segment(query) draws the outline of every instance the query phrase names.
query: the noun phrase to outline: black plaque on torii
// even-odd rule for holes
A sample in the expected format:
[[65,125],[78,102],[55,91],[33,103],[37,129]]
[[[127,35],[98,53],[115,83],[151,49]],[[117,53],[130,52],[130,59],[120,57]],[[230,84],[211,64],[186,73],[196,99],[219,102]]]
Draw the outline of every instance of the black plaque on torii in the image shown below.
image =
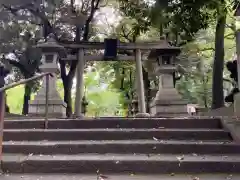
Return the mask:
[[109,39],[105,39],[104,42],[105,51],[104,52],[104,60],[106,61],[110,61],[117,60],[118,43],[118,39],[108,38]]

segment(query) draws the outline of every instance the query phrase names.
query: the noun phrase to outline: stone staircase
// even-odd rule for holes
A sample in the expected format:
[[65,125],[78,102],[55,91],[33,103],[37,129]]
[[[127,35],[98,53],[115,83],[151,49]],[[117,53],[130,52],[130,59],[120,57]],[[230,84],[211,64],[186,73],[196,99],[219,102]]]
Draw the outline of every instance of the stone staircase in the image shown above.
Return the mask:
[[50,120],[48,129],[44,130],[44,124],[43,120],[6,120],[5,122],[2,170],[8,173],[56,173],[67,174],[71,173],[94,174],[110,174],[114,173],[127,174],[164,174],[197,173],[240,173],[240,146],[233,142],[229,132],[223,129],[219,119],[176,119],[138,119],[116,118],[99,118],[101,119],[75,120]]

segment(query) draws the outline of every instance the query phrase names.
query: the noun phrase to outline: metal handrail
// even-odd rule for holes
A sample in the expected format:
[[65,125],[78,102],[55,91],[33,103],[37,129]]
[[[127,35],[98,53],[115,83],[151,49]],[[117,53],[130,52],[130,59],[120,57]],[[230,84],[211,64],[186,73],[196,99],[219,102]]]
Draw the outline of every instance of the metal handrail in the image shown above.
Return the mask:
[[[46,99],[45,106],[45,122],[44,120],[45,129],[49,128],[48,127],[48,111],[49,93],[49,77],[52,76],[53,76],[53,74],[48,72],[49,73],[45,73],[38,75],[34,76],[34,77],[18,81],[19,82],[12,83],[1,88],[0,89],[0,164],[2,160],[2,152],[3,146],[2,148],[3,138],[4,121],[5,111],[5,94],[6,90],[13,88],[20,85],[25,84],[34,80],[41,79],[41,78],[46,76],[46,96],[45,101]],[[0,165],[0,170],[1,168],[1,163]]]
[[47,73],[43,73],[39,75],[37,75],[33,77],[27,79],[21,80],[17,82],[12,83],[1,88],[0,87],[0,92],[2,92],[15,87],[20,85],[25,84],[34,80],[41,79],[43,77],[48,75],[53,76],[51,72],[50,74],[49,72]]

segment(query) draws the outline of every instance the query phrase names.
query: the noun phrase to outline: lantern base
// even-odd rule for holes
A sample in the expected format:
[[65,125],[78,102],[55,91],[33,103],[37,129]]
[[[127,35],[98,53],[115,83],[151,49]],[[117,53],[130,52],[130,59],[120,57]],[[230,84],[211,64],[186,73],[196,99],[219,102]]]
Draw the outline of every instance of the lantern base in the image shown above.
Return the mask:
[[[61,98],[56,88],[56,76],[54,76],[49,78],[49,85],[48,98],[49,96],[48,103],[48,116],[51,117],[58,117],[65,118],[66,116],[66,109],[67,105],[66,104]],[[34,99],[35,100],[29,101],[29,113],[30,115],[41,116],[45,116],[46,98],[46,78],[44,77],[42,86],[35,96]]]
[[73,114],[73,118],[78,119],[84,119],[85,117],[86,116],[82,113],[78,114],[80,115]]
[[187,107],[187,102],[183,101],[182,98],[175,88],[161,88],[157,93],[155,98],[153,101],[150,105],[150,109],[151,115],[155,116],[156,117],[179,117],[183,116],[184,117],[188,116]]
[[234,115],[238,117],[240,117],[240,93],[236,93],[238,94],[235,94],[234,99]]
[[[48,117],[53,118],[65,118],[66,116],[66,104],[61,101],[63,100],[49,100],[48,105]],[[29,115],[34,116],[40,117],[44,117],[46,114],[45,115],[46,109],[46,101],[44,100],[32,100],[34,101],[30,101],[29,106]]]
[[150,118],[150,114],[148,113],[137,113],[135,116],[135,118]]

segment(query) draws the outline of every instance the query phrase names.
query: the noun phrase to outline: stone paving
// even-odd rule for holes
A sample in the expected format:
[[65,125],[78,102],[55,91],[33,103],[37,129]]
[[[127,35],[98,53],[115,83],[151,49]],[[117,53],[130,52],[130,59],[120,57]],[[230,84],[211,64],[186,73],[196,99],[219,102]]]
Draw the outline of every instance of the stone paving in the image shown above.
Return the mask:
[[61,175],[57,174],[53,175],[40,175],[42,174],[36,175],[27,175],[16,174],[12,175],[4,175],[0,176],[0,180],[108,180],[106,179],[113,180],[163,180],[239,180],[240,178],[240,174],[232,174],[234,175],[228,174],[223,174],[213,175],[209,174],[199,175],[177,175],[171,174],[173,175],[148,175],[150,176],[142,175],[108,175],[103,177],[99,177],[96,175],[71,175],[73,174],[67,175]]

